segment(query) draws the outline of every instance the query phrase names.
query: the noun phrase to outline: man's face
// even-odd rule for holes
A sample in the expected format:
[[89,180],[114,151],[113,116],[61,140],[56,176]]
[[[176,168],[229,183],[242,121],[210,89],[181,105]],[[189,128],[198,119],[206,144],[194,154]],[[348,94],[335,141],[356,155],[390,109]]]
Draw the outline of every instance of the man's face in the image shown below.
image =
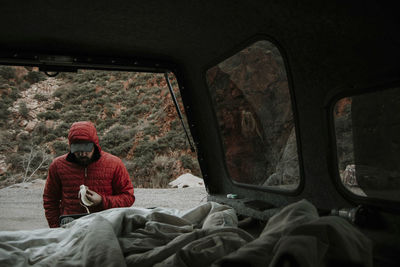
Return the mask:
[[73,153],[80,164],[84,165],[88,165],[90,162],[94,152],[94,148],[91,152],[86,152],[80,151]]
[[[91,150],[92,151],[82,151],[78,150],[78,151],[72,153],[75,155],[75,156],[78,162],[83,165],[88,165],[90,162],[92,158],[94,151],[94,145]],[[77,142],[75,143],[81,144],[85,144],[85,142]]]

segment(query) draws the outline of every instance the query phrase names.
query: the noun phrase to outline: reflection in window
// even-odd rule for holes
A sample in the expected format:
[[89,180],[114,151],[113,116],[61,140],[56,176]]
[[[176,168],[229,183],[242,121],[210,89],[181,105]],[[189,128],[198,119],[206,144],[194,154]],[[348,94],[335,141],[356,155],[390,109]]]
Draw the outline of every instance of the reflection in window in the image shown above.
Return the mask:
[[271,43],[267,41],[259,41],[207,71],[207,81],[214,103],[223,143],[227,169],[231,178],[236,182],[255,185],[274,186],[286,189],[295,189],[299,183],[299,171],[296,138],[287,78],[282,58],[277,48]]
[[390,200],[400,200],[400,100],[399,89],[393,89],[355,96],[343,98],[336,103],[334,110],[334,118],[337,148],[338,166],[342,183],[349,190],[357,195]]

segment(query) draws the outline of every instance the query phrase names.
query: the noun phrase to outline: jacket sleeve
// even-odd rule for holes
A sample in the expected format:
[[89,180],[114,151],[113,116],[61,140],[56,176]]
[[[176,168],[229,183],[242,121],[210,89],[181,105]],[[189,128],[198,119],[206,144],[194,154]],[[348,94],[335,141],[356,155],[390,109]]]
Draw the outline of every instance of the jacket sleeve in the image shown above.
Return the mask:
[[60,206],[61,196],[62,195],[61,190],[61,183],[59,178],[57,172],[56,164],[53,162],[50,166],[48,173],[48,175],[45,186],[43,196],[43,204],[46,218],[50,227],[52,228],[59,227]]
[[112,183],[113,191],[113,195],[109,196],[102,196],[102,200],[104,209],[107,209],[121,207],[130,207],[134,203],[135,199],[133,186],[131,181],[127,170],[124,164],[120,161],[115,170],[113,179]]

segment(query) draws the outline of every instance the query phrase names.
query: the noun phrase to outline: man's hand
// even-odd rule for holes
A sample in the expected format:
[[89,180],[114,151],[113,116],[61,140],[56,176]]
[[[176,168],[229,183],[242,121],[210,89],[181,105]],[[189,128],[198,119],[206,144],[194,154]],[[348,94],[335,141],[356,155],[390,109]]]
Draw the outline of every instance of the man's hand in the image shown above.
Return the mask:
[[87,199],[91,201],[92,203],[93,201],[93,206],[95,206],[99,205],[102,201],[102,197],[97,193],[96,192],[89,189],[87,189],[86,193]]

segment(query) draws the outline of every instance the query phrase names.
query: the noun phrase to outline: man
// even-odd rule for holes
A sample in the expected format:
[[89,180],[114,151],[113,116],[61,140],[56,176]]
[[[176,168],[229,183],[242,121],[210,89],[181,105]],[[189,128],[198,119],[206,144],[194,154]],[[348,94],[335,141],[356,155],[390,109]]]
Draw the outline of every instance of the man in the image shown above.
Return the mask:
[[48,175],[43,195],[45,213],[49,226],[53,228],[59,226],[59,216],[64,215],[87,213],[86,207],[81,204],[78,194],[81,185],[87,186],[86,198],[94,204],[88,207],[90,212],[95,212],[107,209],[119,207],[130,207],[135,201],[133,186],[125,166],[119,158],[101,150],[99,143],[99,139],[94,125],[90,122],[74,122],[70,129],[68,136],[70,152],[62,156],[55,158],[49,168]]

